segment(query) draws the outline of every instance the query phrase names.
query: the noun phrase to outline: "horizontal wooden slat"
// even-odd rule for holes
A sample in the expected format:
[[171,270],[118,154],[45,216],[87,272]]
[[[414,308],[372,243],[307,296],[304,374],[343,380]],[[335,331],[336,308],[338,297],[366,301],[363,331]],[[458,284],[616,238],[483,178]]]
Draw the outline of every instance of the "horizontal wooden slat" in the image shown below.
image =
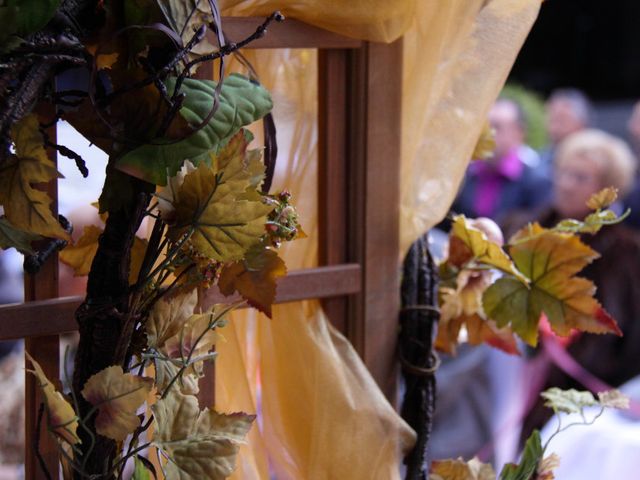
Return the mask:
[[[75,311],[81,304],[83,297],[76,296],[18,304],[0,306],[0,340],[5,340],[65,333],[76,330],[77,326],[74,316]],[[275,303],[284,303],[313,298],[327,298],[358,293],[361,287],[361,273],[359,264],[345,264],[332,266],[293,271],[279,281]],[[215,287],[208,291],[203,303],[204,308],[213,304],[233,301],[236,297],[223,297]]]
[[[268,28],[266,35],[244,47],[253,49],[298,48],[339,49],[361,48],[363,41],[347,37],[315,27],[293,19],[287,19],[281,23],[273,22]],[[223,17],[222,21],[223,29],[228,42],[239,42],[253,34],[258,26],[264,21],[264,17]],[[212,44],[216,44],[214,32],[209,32],[208,39]]]

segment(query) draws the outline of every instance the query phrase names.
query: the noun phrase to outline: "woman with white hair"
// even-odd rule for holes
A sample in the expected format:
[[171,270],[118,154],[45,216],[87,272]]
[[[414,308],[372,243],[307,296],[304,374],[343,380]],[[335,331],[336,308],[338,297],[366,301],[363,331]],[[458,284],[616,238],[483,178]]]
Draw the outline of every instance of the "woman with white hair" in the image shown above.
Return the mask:
[[[640,374],[640,268],[640,242],[633,231],[622,224],[604,227],[595,235],[584,234],[581,239],[602,256],[579,273],[594,282],[597,288],[596,297],[607,311],[615,318],[624,336],[583,334],[571,342],[565,351],[589,374],[581,378],[565,373],[566,367],[556,359],[551,360],[543,389],[554,387],[584,389],[594,388],[584,379],[590,376],[612,387],[617,387]],[[603,131],[588,129],[573,134],[565,139],[559,146],[554,165],[553,181],[553,198],[550,206],[527,220],[539,222],[542,226],[551,227],[566,218],[583,219],[591,210],[585,205],[591,195],[606,187],[616,187],[622,197],[633,185],[637,162],[625,142]],[[526,438],[534,428],[540,428],[551,415],[551,410],[543,406],[543,401],[539,398],[525,420],[522,437]],[[525,222],[521,216],[519,226],[511,219],[510,226],[521,227]]]

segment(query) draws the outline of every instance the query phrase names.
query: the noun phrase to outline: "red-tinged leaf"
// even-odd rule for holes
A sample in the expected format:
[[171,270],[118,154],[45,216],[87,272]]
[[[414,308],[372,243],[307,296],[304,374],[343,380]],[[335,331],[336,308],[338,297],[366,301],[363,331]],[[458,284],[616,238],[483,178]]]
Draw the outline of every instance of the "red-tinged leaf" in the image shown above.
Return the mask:
[[230,264],[224,267],[221,273],[218,285],[222,294],[227,296],[231,295],[236,291],[253,306],[271,318],[271,307],[275,299],[277,278],[286,275],[286,266],[274,250],[260,245],[249,250],[246,255],[244,260]]
[[542,313],[546,314],[553,331],[562,336],[568,336],[573,329],[594,333],[621,333],[615,322],[594,297],[595,287],[591,281],[574,275],[600,255],[582,242],[577,236],[548,230],[534,223],[522,229],[511,241],[510,253],[518,269],[532,281],[528,286],[512,278],[501,278],[485,291],[483,298],[484,313],[501,327],[509,325],[523,340],[531,345],[537,345],[538,327]]

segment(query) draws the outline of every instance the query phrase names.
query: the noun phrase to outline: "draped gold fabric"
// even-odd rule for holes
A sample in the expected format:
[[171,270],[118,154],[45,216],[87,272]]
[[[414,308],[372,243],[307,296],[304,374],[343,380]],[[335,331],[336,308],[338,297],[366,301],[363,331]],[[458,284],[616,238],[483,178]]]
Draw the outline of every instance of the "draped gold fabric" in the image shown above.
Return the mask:
[[[339,479],[362,480],[399,478],[401,452],[411,445],[415,436],[387,402],[350,344],[329,325],[317,301],[275,306],[273,321],[251,311],[238,312],[222,331],[226,341],[219,344],[216,371],[216,407],[222,411],[261,412],[261,416],[240,453],[235,479]],[[403,251],[416,237],[442,218],[454,197],[488,109],[500,89],[539,8],[539,0],[341,1],[320,1],[222,0],[223,15],[266,15],[277,8],[287,15],[339,33],[375,41],[391,41],[404,33],[404,48],[401,181],[401,243]],[[286,186],[292,192],[309,238],[284,246],[283,255],[290,269],[317,266],[317,59],[315,51],[301,50],[262,51],[249,53],[263,83],[273,92],[280,150],[274,192]]]

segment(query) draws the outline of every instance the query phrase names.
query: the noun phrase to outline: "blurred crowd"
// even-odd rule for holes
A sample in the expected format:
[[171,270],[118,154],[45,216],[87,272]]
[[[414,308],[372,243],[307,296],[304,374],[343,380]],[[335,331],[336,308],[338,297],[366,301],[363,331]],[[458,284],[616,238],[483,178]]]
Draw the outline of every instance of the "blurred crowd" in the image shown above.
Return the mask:
[[[615,135],[605,131],[607,125],[597,125],[591,103],[580,90],[563,89],[552,92],[544,106],[547,144],[537,150],[526,144],[528,116],[518,101],[509,97],[500,97],[490,110],[488,120],[494,132],[495,150],[490,158],[472,162],[451,211],[471,217],[489,217],[500,225],[507,239],[527,223],[536,221],[547,228],[566,218],[583,219],[591,210],[585,205],[591,195],[606,187],[616,187],[620,199],[611,207],[619,216],[629,208],[632,212],[622,223],[604,228],[595,235],[583,235],[581,239],[602,256],[580,274],[595,282],[597,299],[618,322],[624,336],[581,334],[566,346],[550,335],[535,349],[526,349],[523,358],[513,358],[487,347],[462,348],[457,357],[445,359],[438,375],[439,389],[434,434],[431,444],[433,458],[479,455],[498,464],[516,460],[525,438],[535,429],[543,428],[552,414],[539,397],[540,391],[552,387],[599,391],[603,386],[620,388],[640,375],[640,258],[640,171],[637,159],[640,155],[640,102],[636,104],[627,122],[627,131]],[[605,478],[596,476],[558,478]],[[637,430],[639,423],[629,420]]]

